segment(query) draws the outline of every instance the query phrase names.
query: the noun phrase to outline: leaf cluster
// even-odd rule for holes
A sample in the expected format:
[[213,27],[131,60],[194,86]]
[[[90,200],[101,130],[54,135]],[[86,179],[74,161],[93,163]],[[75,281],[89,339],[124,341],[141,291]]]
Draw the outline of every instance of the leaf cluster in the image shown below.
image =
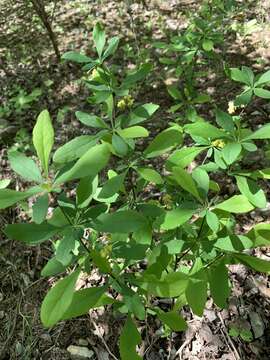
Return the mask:
[[[266,124],[254,131],[247,128],[240,117],[215,108],[215,124],[200,117],[179,125],[174,122],[151,138],[146,124],[160,107],[152,103],[138,104],[132,97],[132,90],[151,73],[151,64],[145,63],[120,78],[111,70],[107,61],[117,50],[119,39],[115,37],[106,41],[105,32],[98,23],[92,34],[98,58],[94,59],[80,53],[68,52],[62,58],[81,64],[87,73],[85,84],[91,94],[89,100],[100,112],[93,114],[79,110],[74,114],[79,122],[93,129],[93,135],[81,135],[54,150],[54,131],[49,112],[43,109],[33,130],[33,142],[38,162],[18,151],[10,151],[9,156],[10,167],[30,185],[23,193],[9,188],[9,181],[3,180],[0,184],[0,208],[4,209],[31,197],[35,198],[31,222],[7,225],[4,231],[8,237],[34,246],[50,239],[54,254],[42,270],[42,276],[64,275],[47,294],[41,306],[41,319],[45,327],[51,327],[61,321],[86,314],[92,307],[111,306],[116,313],[127,314],[120,340],[121,359],[141,359],[135,350],[141,339],[135,323],[155,315],[162,324],[164,332],[185,330],[187,325],[180,312],[184,305],[189,305],[195,315],[202,316],[207,299],[210,294],[218,307],[226,307],[231,288],[227,265],[240,263],[260,272],[270,272],[270,263],[247,254],[246,250],[270,244],[270,225],[266,223],[257,224],[248,232],[242,235],[237,232],[237,214],[248,213],[254,209],[266,207],[266,195],[257,180],[269,179],[269,168],[250,172],[242,168],[242,160],[251,152],[256,151],[258,142],[270,139],[270,125]],[[248,68],[231,70],[231,79],[244,83],[257,96],[269,82],[269,72],[255,77]],[[100,273],[102,285],[76,291],[76,283],[82,271],[89,274],[94,270]],[[232,179],[235,191],[231,196],[224,199],[219,176]],[[200,51],[211,52],[215,38],[207,33],[200,41]],[[204,29],[205,23],[198,21],[192,30],[194,37],[186,35],[184,40],[194,46],[198,41],[197,29]],[[171,300],[171,308],[164,309],[159,302],[163,298]],[[162,169],[155,167],[156,159],[164,162]],[[153,198],[154,189],[162,195],[157,199]],[[190,171],[190,165],[195,159],[197,165]],[[181,51],[188,45],[179,43]],[[183,146],[185,139],[189,140],[189,146]],[[147,187],[151,189],[150,198],[147,194]]]

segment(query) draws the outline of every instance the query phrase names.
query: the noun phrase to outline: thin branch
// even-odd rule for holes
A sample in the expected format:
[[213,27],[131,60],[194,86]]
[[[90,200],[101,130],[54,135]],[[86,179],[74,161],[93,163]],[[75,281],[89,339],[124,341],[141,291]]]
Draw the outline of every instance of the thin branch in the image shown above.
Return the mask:
[[[226,335],[225,339],[227,343],[228,346],[232,348],[233,350],[233,355],[235,359],[236,360],[240,360],[241,358],[230,337],[227,331],[226,327],[224,323],[224,321],[220,313],[218,311],[218,316],[222,324],[223,329],[222,333]],[[230,343],[230,346],[229,345]]]
[[59,61],[61,57],[55,33],[53,32],[51,24],[47,14],[43,3],[39,0],[30,0],[32,4],[35,11],[39,17],[44,26],[47,30],[47,32],[53,46],[56,56],[58,60]]
[[93,319],[90,319],[90,321],[91,321],[95,328],[95,334],[97,334],[97,335],[101,340],[105,347],[107,351],[114,360],[119,360],[111,351],[106,342],[104,338],[100,332],[100,331],[97,325]]

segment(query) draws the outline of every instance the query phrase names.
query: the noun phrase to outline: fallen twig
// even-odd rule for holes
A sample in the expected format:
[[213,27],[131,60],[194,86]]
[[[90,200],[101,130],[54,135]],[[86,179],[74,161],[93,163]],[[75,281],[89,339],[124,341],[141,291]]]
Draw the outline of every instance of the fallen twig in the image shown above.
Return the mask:
[[221,322],[223,329],[221,329],[221,331],[224,336],[226,342],[229,348],[232,348],[233,352],[233,357],[234,355],[235,360],[241,360],[240,356],[231,339],[227,331],[227,329],[224,323],[224,321],[220,313],[218,313],[218,316]]
[[91,321],[95,328],[96,333],[97,335],[101,340],[105,347],[107,351],[114,360],[119,360],[111,351],[108,346],[105,340],[101,334],[99,329],[97,325],[93,319],[89,320]]

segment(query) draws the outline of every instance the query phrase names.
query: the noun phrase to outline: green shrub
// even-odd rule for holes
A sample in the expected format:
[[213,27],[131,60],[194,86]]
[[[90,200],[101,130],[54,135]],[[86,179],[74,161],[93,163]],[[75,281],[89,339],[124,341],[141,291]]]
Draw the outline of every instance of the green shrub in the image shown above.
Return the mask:
[[[240,235],[236,228],[238,214],[248,213],[256,208],[266,208],[266,198],[263,190],[257,183],[257,179],[269,179],[270,169],[259,169],[253,173],[242,168],[242,161],[249,152],[257,151],[256,142],[270,138],[270,124],[265,125],[255,131],[248,129],[238,114],[233,116],[216,108],[216,126],[200,118],[182,125],[171,123],[143,147],[141,138],[148,138],[149,132],[142,124],[146,123],[158,109],[158,105],[151,103],[137,104],[131,92],[151,71],[151,65],[146,63],[121,78],[112,72],[106,60],[114,54],[120,40],[116,37],[106,42],[105,32],[100,25],[96,25],[93,36],[98,56],[95,60],[83,54],[71,52],[65,54],[64,59],[80,63],[87,72],[86,86],[92,94],[88,100],[100,111],[96,115],[77,110],[76,118],[83,124],[94,129],[95,133],[77,137],[60,147],[51,155],[54,143],[54,130],[47,109],[40,113],[33,131],[33,143],[39,160],[36,164],[32,159],[17,151],[10,151],[9,159],[12,169],[25,180],[34,185],[22,193],[8,188],[9,181],[1,181],[0,198],[0,209],[6,208],[34,196],[36,200],[32,209],[32,222],[7,225],[4,231],[7,236],[33,246],[51,239],[54,255],[42,269],[42,276],[53,276],[66,273],[46,295],[41,308],[41,320],[45,327],[52,327],[62,320],[69,319],[86,314],[92,308],[111,305],[116,313],[126,314],[126,320],[120,339],[120,353],[122,359],[140,359],[135,350],[141,339],[134,319],[142,321],[151,316],[157,316],[163,325],[164,332],[185,330],[188,326],[180,314],[181,308],[188,304],[196,315],[202,316],[209,292],[216,305],[222,308],[226,306],[231,288],[226,265],[240,263],[260,272],[270,272],[270,262],[248,255],[245,250],[270,244],[270,224],[264,223],[256,225],[247,233]],[[89,274],[96,268],[102,278],[100,286],[75,291],[75,284],[82,271]],[[235,190],[232,196],[224,198],[220,179],[230,178]],[[252,76],[250,70],[231,70],[232,78],[247,85],[246,76]],[[256,79],[252,91],[258,96],[256,88],[269,82],[267,73]],[[171,306],[165,311],[160,305],[159,298],[171,299]],[[190,146],[183,146],[184,138],[189,138]],[[197,165],[191,170],[190,165],[196,157]],[[53,208],[52,215],[48,216],[48,205]],[[160,195],[157,199],[154,195],[156,189]],[[161,165],[157,168],[157,158]]]

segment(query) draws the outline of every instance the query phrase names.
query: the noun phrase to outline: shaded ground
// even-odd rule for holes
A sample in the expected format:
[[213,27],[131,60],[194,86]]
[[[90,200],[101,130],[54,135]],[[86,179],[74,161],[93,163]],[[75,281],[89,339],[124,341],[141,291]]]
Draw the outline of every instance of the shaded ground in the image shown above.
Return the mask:
[[[111,351],[118,359],[117,340],[123,319],[115,319],[110,311],[96,310],[87,316],[71,321],[64,322],[51,330],[43,329],[39,319],[39,307],[48,287],[55,279],[40,279],[40,271],[51,253],[49,247],[31,248],[3,239],[1,240],[0,261],[0,359],[42,359],[61,360],[70,358],[66,350],[69,345],[82,345],[84,339],[98,360],[112,359]],[[140,327],[143,338],[142,354],[146,360],[173,359],[178,351],[182,359],[196,360],[200,359],[270,359],[270,312],[270,295],[268,278],[259,274],[255,275],[241,265],[230,267],[233,290],[228,309],[220,312],[209,299],[203,318],[195,317],[187,308],[183,314],[190,324],[187,333],[175,333],[168,339],[160,337],[160,325],[151,319]],[[91,55],[92,51],[89,44],[93,22],[97,20],[102,21],[110,35],[120,35],[121,47],[114,63],[131,67],[136,63],[137,45],[141,50],[141,56],[150,56],[155,68],[153,75],[154,83],[150,80],[143,85],[138,96],[138,101],[151,101],[162,105],[162,110],[157,113],[151,125],[155,129],[163,128],[173,116],[166,111],[173,103],[167,94],[163,79],[156,80],[163,71],[153,50],[148,50],[152,41],[161,39],[185,27],[187,22],[186,12],[195,11],[199,3],[190,1],[154,1],[146,8],[141,4],[133,4],[130,18],[124,1],[98,1],[75,0],[62,2],[55,8],[54,25],[57,33],[61,52],[73,49],[82,49]],[[2,136],[1,157],[1,178],[10,173],[5,159],[7,146],[13,143],[16,132],[22,127],[26,129],[25,136],[18,145],[24,147],[37,114],[42,107],[48,107],[58,128],[57,143],[63,143],[76,135],[86,131],[74,119],[73,110],[85,106],[86,91],[78,80],[82,75],[78,67],[57,62],[44,33],[40,55],[33,54],[32,58],[25,63],[15,56],[13,65],[8,65],[0,75],[1,88],[5,91],[0,95],[3,104],[10,96],[10,90],[15,82],[29,92],[35,87],[42,88],[42,96],[32,104],[30,109],[17,114],[13,113],[4,118],[11,129]],[[226,59],[232,66],[249,65],[255,68],[269,67],[270,42],[267,3],[252,1],[243,12],[241,21],[257,18],[260,26],[249,36],[231,37],[226,49]],[[201,84],[201,88],[209,92],[218,105],[225,110],[228,102],[238,90],[237,85],[224,78],[222,64]],[[246,112],[253,113],[254,127],[269,120],[270,106],[259,101]],[[252,213],[250,218],[239,217],[239,229],[246,232],[253,223],[269,220],[269,211]],[[3,212],[0,216],[1,227],[18,219],[18,209]],[[270,248],[256,250],[256,255],[270,260]],[[255,157],[246,166],[259,166],[260,157],[257,153]],[[241,337],[233,338],[231,328],[243,329]],[[203,115],[209,117],[212,105],[202,107]],[[97,280],[94,273],[91,279],[82,279],[82,283]],[[230,192],[230,184],[224,184],[224,191]],[[126,64],[122,63],[125,54]],[[46,86],[48,80],[53,82]]]

